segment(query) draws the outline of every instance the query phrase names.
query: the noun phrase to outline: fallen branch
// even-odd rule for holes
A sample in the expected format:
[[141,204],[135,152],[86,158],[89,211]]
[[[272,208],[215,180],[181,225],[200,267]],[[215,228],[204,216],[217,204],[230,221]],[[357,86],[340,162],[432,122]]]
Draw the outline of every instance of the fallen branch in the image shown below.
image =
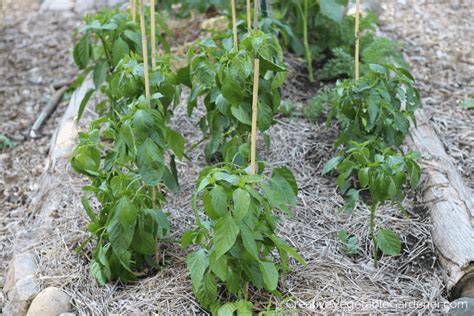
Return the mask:
[[60,89],[55,92],[46,106],[41,112],[31,128],[30,135],[31,138],[39,138],[39,131],[51,114],[56,108],[61,101],[65,92],[68,88],[68,85],[63,85]]
[[437,250],[441,266],[446,270],[445,281],[447,286],[448,294],[451,299],[456,299],[460,297],[474,297],[474,204],[472,192],[465,184],[452,159],[446,152],[442,143],[430,123],[428,118],[423,110],[417,110],[416,115],[418,123],[418,128],[412,130],[412,138],[409,142],[410,147],[422,154],[421,165],[426,178],[422,186],[422,194],[423,202],[428,205],[433,222],[432,235],[433,243]]

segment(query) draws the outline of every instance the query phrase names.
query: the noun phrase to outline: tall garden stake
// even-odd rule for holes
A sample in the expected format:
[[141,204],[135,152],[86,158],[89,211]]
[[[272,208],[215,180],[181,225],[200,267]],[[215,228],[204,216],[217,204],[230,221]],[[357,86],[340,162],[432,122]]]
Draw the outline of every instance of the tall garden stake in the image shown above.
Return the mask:
[[356,0],[356,5],[355,26],[355,75],[355,80],[358,81],[359,79],[359,63],[360,39],[359,28],[360,8],[360,0]]
[[132,17],[132,18],[135,23],[136,19],[136,0],[130,0],[130,10]]
[[233,37],[234,48],[237,50],[238,50],[238,42],[237,27],[236,8],[235,4],[235,0],[231,0],[232,19]]
[[154,72],[156,68],[156,32],[155,11],[155,0],[150,0],[150,13],[151,35],[150,33],[151,39],[151,56],[152,68],[152,72]]
[[146,97],[150,99],[150,90],[149,75],[148,60],[147,39],[146,30],[144,9],[143,0],[139,0],[139,4],[140,22],[142,37],[142,45],[143,59],[144,67],[145,85],[145,89]]
[[251,1],[249,0],[247,0],[247,25],[248,31],[250,34],[251,28]]
[[[258,103],[259,79],[259,60],[255,55],[254,64],[254,76],[253,89],[252,112],[251,140],[251,155],[250,170],[251,174],[256,174],[256,149],[257,127]],[[258,28],[258,15],[259,13],[258,0],[255,0],[254,17],[254,30],[256,31]]]

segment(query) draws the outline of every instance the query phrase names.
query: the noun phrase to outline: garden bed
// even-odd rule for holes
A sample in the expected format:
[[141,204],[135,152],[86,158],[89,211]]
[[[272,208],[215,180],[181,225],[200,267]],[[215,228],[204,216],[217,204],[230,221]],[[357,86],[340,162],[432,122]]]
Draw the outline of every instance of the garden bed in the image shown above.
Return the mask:
[[[336,211],[345,203],[337,191],[334,177],[321,175],[324,163],[333,156],[333,145],[337,135],[335,128],[326,128],[323,120],[313,123],[297,116],[287,118],[279,116],[277,125],[270,130],[271,146],[269,150],[262,146],[259,151],[266,161],[271,161],[274,166],[286,165],[294,171],[300,190],[297,207],[293,209],[294,217],[284,219],[279,228],[280,234],[294,246],[309,264],[305,267],[294,264],[294,270],[282,285],[286,298],[280,299],[261,293],[252,294],[257,309],[264,309],[270,301],[276,307],[309,313],[314,312],[322,313],[347,311],[368,312],[442,312],[447,298],[440,269],[435,255],[430,233],[431,224],[428,211],[418,200],[417,195],[409,195],[403,200],[410,216],[404,216],[396,206],[384,205],[377,214],[377,222],[393,229],[402,236],[402,254],[397,257],[382,257],[377,268],[373,268],[368,231],[368,208],[361,203],[351,216]],[[195,301],[186,267],[186,253],[176,242],[163,246],[165,265],[158,271],[151,271],[139,281],[125,286],[118,283],[99,286],[89,273],[89,250],[77,255],[73,249],[88,237],[85,228],[88,222],[81,205],[81,188],[87,181],[73,173],[67,162],[67,157],[63,157],[44,174],[43,182],[51,191],[42,191],[41,185],[32,206],[33,216],[17,236],[20,241],[14,246],[17,252],[34,251],[40,260],[38,273],[42,287],[55,286],[62,288],[70,295],[77,314],[145,313],[179,311],[184,314],[203,312]],[[181,187],[178,194],[170,194],[165,210],[169,212],[173,227],[170,239],[177,240],[185,230],[192,228],[194,220],[191,209],[191,196],[198,173],[206,165],[202,148],[197,147],[190,155],[190,160],[177,163]],[[295,101],[307,101],[316,91],[303,79],[301,63],[288,54],[289,77],[283,92]],[[199,141],[200,135],[195,131],[199,113],[195,111],[191,119],[186,116],[185,105],[180,105],[170,126],[184,134],[188,146]],[[360,252],[354,257],[345,256],[339,249],[338,232],[342,228],[359,237]],[[80,128],[85,128],[88,120],[84,120]]]

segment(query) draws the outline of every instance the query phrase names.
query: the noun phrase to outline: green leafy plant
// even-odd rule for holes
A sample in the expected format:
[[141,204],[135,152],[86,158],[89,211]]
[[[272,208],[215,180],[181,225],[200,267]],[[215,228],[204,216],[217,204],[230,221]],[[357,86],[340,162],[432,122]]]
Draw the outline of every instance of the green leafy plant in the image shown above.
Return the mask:
[[[161,210],[165,201],[166,189],[177,190],[177,178],[174,160],[175,155],[181,159],[184,149],[184,141],[179,133],[166,127],[166,118],[159,110],[150,108],[149,103],[143,98],[129,105],[131,110],[117,118],[104,116],[93,122],[88,133],[80,133],[80,142],[73,152],[71,163],[75,171],[88,176],[91,184],[83,188],[85,194],[82,202],[90,221],[88,228],[91,236],[81,247],[95,237],[96,243],[92,253],[91,273],[102,284],[110,280],[119,279],[124,282],[136,279],[137,275],[142,272],[145,266],[157,266],[153,257],[158,253],[157,242],[166,236],[170,227],[166,214]],[[89,204],[91,196],[98,202],[98,214]],[[165,163],[168,155],[169,167]],[[172,151],[174,155],[168,154]]]
[[352,78],[354,75],[354,57],[341,48],[334,48],[332,51],[332,57],[322,68],[319,72],[318,77],[322,80],[331,80],[339,78]]
[[[117,10],[106,10],[98,12],[96,15],[88,16],[84,19],[86,24],[79,32],[82,36],[75,44],[73,53],[75,62],[84,75],[91,73],[94,82],[95,88],[88,91],[79,111],[78,119],[81,118],[83,111],[89,100],[95,91],[100,91],[104,84],[115,85],[111,87],[116,93],[120,88],[122,92],[120,96],[126,96],[132,99],[136,98],[137,88],[140,82],[134,79],[130,79],[131,75],[127,73],[127,78],[118,77],[117,73],[125,74],[115,69],[121,66],[122,60],[127,56],[131,56],[138,61],[143,62],[141,36],[139,25],[132,21],[129,14],[121,12]],[[156,13],[156,19],[159,30],[156,32],[158,40],[164,47],[165,51],[169,51],[169,45],[165,37],[162,33],[169,35],[171,34],[165,22],[164,18],[160,15]],[[143,74],[143,66],[141,70],[135,69],[135,76],[138,72]],[[114,81],[110,78],[115,75]],[[147,17],[149,13],[147,9]]]
[[333,101],[334,97],[334,93],[332,89],[324,88],[308,102],[304,109],[304,117],[309,120],[315,121],[319,119],[327,109],[329,109]]
[[274,122],[273,118],[280,106],[280,94],[279,89],[283,83],[286,76],[283,61],[283,54],[277,40],[274,36],[258,31],[243,37],[239,45],[239,50],[233,49],[231,37],[225,36],[220,42],[209,39],[203,40],[197,48],[192,48],[188,54],[188,66],[179,71],[180,81],[192,89],[187,103],[189,116],[198,104],[198,96],[203,98],[206,111],[206,115],[200,119],[199,125],[201,130],[208,141],[205,148],[206,157],[208,161],[218,153],[224,161],[231,162],[243,165],[248,157],[248,146],[246,142],[251,126],[251,111],[253,76],[253,61],[255,56],[260,59],[260,73],[258,115],[258,128],[263,133],[270,128]]
[[14,146],[14,145],[10,139],[2,134],[0,134],[0,150],[2,150],[6,148],[10,148]]
[[376,264],[377,256],[377,248],[387,255],[396,255],[400,253],[400,243],[398,235],[388,229],[381,229],[375,238],[375,215],[377,207],[388,201],[402,205],[404,184],[408,182],[411,189],[416,190],[420,177],[420,168],[416,162],[419,157],[419,153],[411,152],[402,155],[389,147],[384,148],[380,141],[374,139],[361,143],[351,141],[342,154],[332,159],[326,164],[324,170],[325,174],[336,169],[338,173],[337,184],[342,194],[346,196],[345,211],[352,212],[361,196],[361,192],[367,192],[370,197],[370,236],[374,244],[374,259]]
[[279,111],[282,115],[286,117],[290,117],[292,114],[294,110],[294,106],[292,102],[289,100],[284,100],[281,104],[279,110]]
[[[196,191],[193,196],[193,207],[196,217],[197,228],[184,234],[182,240],[183,248],[195,243],[199,248],[188,256],[187,264],[190,272],[194,291],[199,302],[207,310],[214,311],[221,305],[220,301],[219,288],[224,285],[228,293],[240,299],[247,299],[249,286],[273,292],[277,291],[280,270],[284,272],[290,270],[287,262],[289,255],[304,265],[304,260],[281,238],[277,236],[276,229],[279,218],[274,210],[279,210],[288,214],[289,207],[296,204],[297,185],[293,175],[287,168],[275,168],[271,177],[261,175],[250,175],[247,170],[231,165],[204,168],[199,176]],[[205,216],[201,216],[198,211],[198,197],[201,197]],[[279,264],[273,260],[277,252],[280,258]]]
[[361,51],[361,55],[363,63],[367,65],[374,64],[395,64],[405,68],[408,66],[402,54],[399,50],[397,42],[385,37],[377,37]]
[[[128,15],[112,11],[104,11],[86,19],[87,25],[82,31],[83,35],[74,50],[74,58],[85,75],[90,71],[96,88],[88,91],[80,105],[78,118],[80,118],[88,102],[95,90],[100,90],[101,98],[95,108],[100,117],[91,123],[89,131],[80,133],[78,146],[74,150],[71,159],[73,169],[89,178],[90,184],[84,187],[83,206],[90,221],[88,228],[90,236],[77,250],[83,249],[90,241],[94,240],[92,254],[91,273],[102,285],[108,281],[118,279],[124,282],[135,279],[158,265],[159,250],[156,244],[167,236],[170,226],[166,215],[162,210],[168,191],[177,191],[178,185],[175,158],[181,159],[184,154],[184,140],[180,133],[166,126],[175,106],[179,103],[180,89],[176,73],[170,69],[170,55],[163,55],[158,58],[156,69],[151,75],[151,99],[144,98],[144,68],[141,53],[141,36],[135,23],[130,21]],[[91,207],[91,201],[97,202],[97,207]]]
[[364,142],[367,137],[374,136],[380,138],[388,146],[400,146],[409,133],[410,123],[416,124],[414,112],[421,106],[418,90],[414,87],[414,79],[409,72],[402,68],[398,68],[392,65],[381,65],[371,64],[368,72],[357,82],[350,80],[338,83],[336,87],[338,97],[328,117],[328,123],[335,115],[340,125],[340,135],[336,147],[352,140]]
[[350,256],[356,255],[358,253],[359,249],[359,242],[357,236],[353,235],[349,235],[347,231],[343,229],[341,230],[340,230],[338,234],[339,242],[341,243],[340,247],[340,251]]

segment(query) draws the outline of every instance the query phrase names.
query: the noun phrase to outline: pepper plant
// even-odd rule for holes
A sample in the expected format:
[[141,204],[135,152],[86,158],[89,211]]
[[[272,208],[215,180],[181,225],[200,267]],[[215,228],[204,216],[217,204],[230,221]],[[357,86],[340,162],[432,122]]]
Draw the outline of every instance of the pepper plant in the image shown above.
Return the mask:
[[411,189],[415,190],[420,178],[420,168],[416,161],[420,156],[416,152],[403,152],[400,148],[406,136],[409,136],[410,123],[416,125],[415,112],[421,105],[418,91],[414,85],[414,79],[407,70],[391,65],[381,65],[371,64],[367,73],[359,81],[349,80],[338,83],[336,87],[337,95],[328,119],[328,123],[335,116],[340,126],[340,134],[335,146],[340,148],[337,156],[326,163],[324,173],[335,170],[339,173],[337,184],[342,194],[346,196],[346,210],[352,212],[363,191],[368,192],[370,199],[370,236],[374,244],[373,251],[375,265],[377,261],[377,248],[388,255],[400,254],[400,239],[391,229],[380,229],[375,237],[375,213],[378,206],[388,201],[396,203],[403,209],[401,204],[405,183],[409,181]]
[[[79,248],[79,250],[94,239],[92,254],[91,273],[101,284],[117,279],[126,282],[144,274],[149,267],[156,267],[159,254],[158,242],[167,236],[170,228],[167,216],[162,209],[166,199],[167,191],[176,191],[178,186],[175,158],[181,159],[184,151],[184,140],[181,134],[167,126],[175,105],[179,102],[180,90],[176,74],[170,69],[168,56],[164,55],[158,60],[157,66],[151,77],[151,98],[144,98],[144,68],[139,50],[140,34],[135,31],[136,25],[126,15],[103,12],[89,21],[85,34],[74,50],[77,64],[86,72],[94,69],[93,76],[96,86],[101,92],[101,99],[96,108],[99,118],[91,123],[89,131],[80,133],[78,146],[74,150],[71,159],[73,169],[89,178],[90,184],[84,187],[83,205],[90,220],[88,227],[90,237]],[[81,105],[80,115],[92,93],[88,93]],[[90,43],[91,39],[100,39],[102,44]],[[97,201],[97,208],[91,207],[90,200]]]
[[[188,256],[187,263],[191,276],[194,292],[199,302],[205,309],[214,312],[221,306],[220,289],[223,285],[228,293],[240,299],[247,300],[249,286],[277,293],[279,273],[289,271],[288,258],[292,257],[302,264],[305,264],[304,259],[275,232],[280,219],[275,210],[289,213],[289,207],[296,204],[297,187],[295,179],[290,170],[284,167],[274,169],[271,177],[260,174],[256,175],[249,174],[249,169],[243,169],[233,165],[225,164],[206,168],[200,173],[197,183],[197,188],[193,196],[193,208],[196,218],[197,228],[186,232],[182,238],[182,247],[197,246],[196,250]],[[205,214],[201,215],[198,211],[198,200],[200,196]],[[275,259],[277,253],[279,258],[276,263]]]
[[399,153],[390,147],[380,148],[381,144],[375,138],[362,143],[350,142],[347,149],[339,156],[335,157],[326,164],[324,172],[329,172],[335,169],[339,174],[337,181],[338,188],[346,197],[345,211],[352,212],[363,191],[370,195],[369,201],[370,207],[370,237],[374,243],[373,254],[376,263],[377,257],[377,249],[388,255],[396,255],[400,253],[400,241],[398,235],[388,228],[381,228],[375,236],[375,213],[378,206],[390,201],[401,206],[405,184],[408,182],[411,190],[415,190],[420,178],[420,168],[416,162],[420,155],[414,151],[405,154]]
[[197,48],[191,48],[188,54],[188,66],[180,70],[179,77],[182,83],[188,85],[191,89],[188,101],[188,114],[190,115],[198,103],[198,97],[202,96],[206,110],[205,116],[201,118],[199,125],[207,142],[205,149],[206,159],[210,160],[217,154],[225,161],[245,165],[248,155],[248,146],[246,142],[251,128],[251,109],[253,80],[252,76],[253,58],[258,57],[261,61],[261,71],[259,95],[258,120],[258,128],[263,133],[269,129],[274,122],[273,117],[278,111],[280,104],[280,94],[279,89],[282,85],[286,76],[283,60],[283,54],[277,39],[273,36],[259,31],[255,31],[250,34],[244,35],[239,45],[239,50],[232,48],[231,38],[226,36],[216,41],[211,39],[202,40]]

